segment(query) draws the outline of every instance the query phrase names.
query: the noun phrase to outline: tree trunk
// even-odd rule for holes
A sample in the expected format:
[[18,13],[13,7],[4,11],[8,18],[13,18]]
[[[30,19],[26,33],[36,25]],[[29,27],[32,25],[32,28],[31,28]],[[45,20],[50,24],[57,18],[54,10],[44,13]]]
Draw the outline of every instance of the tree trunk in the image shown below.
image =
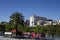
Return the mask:
[[54,36],[52,33],[52,40],[53,40]]

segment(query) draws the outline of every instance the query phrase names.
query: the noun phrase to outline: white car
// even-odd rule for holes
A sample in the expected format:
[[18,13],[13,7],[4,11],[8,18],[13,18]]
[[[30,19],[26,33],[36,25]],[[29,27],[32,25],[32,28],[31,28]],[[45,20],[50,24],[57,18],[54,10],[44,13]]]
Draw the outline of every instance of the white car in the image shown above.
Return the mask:
[[12,36],[12,32],[5,32],[4,35],[6,37],[11,37]]

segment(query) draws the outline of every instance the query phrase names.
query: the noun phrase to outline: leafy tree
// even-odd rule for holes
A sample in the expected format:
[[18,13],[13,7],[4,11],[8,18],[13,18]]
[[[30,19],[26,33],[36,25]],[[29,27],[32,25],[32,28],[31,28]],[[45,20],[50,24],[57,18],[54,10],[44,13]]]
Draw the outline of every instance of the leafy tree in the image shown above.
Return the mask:
[[56,32],[59,37],[60,35],[60,28],[58,28]]
[[[10,23],[7,23],[5,27],[5,31],[9,32],[13,27]],[[12,26],[12,27],[11,28],[11,26]]]
[[46,34],[47,33],[47,29],[44,25],[42,28],[41,26],[40,32]]
[[55,34],[56,34],[56,30],[57,30],[55,25],[48,25],[47,28],[48,29],[47,33],[52,36],[52,40]]
[[14,12],[10,17],[10,22],[9,23],[11,24],[11,28],[12,28],[16,29],[16,33],[18,31],[22,31],[19,29],[22,29],[20,28],[24,26],[24,17],[21,13],[17,12]]
[[24,30],[24,32],[29,32],[30,30],[30,28],[29,27],[25,27]]
[[57,30],[56,31],[56,35],[60,36],[60,25],[56,25]]
[[0,24],[0,31],[3,32],[5,31],[5,25]]
[[32,30],[36,33],[40,32],[41,27],[39,26],[37,26]]
[[29,27],[23,27],[23,32],[28,32],[32,31],[33,28]]

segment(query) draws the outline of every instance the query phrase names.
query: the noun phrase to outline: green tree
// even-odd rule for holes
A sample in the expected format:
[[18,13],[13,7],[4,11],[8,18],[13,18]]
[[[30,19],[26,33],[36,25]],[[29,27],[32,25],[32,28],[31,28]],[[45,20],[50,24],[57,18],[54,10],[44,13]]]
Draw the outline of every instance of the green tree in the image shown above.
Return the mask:
[[33,28],[31,27],[23,27],[23,32],[28,32],[33,31]]
[[58,26],[54,25],[48,25],[47,28],[48,29],[47,33],[52,36],[52,40],[53,38],[56,33],[57,28],[56,27]]
[[5,31],[9,32],[12,28],[15,28],[12,26],[15,26],[9,23],[7,23],[5,27]]
[[42,28],[41,26],[40,32],[46,34],[47,33],[47,29],[44,25]]
[[5,27],[5,31],[9,31],[9,27],[10,29],[8,22]]
[[57,30],[56,31],[56,35],[59,36],[60,36],[60,25],[56,25]]
[[41,27],[39,26],[37,26],[32,30],[36,33],[40,32]]
[[4,32],[5,30],[5,25],[0,24],[0,32]]
[[57,35],[60,36],[60,28],[58,28],[56,32]]
[[15,12],[10,16],[10,20],[11,28],[12,28],[16,29],[16,33],[18,31],[22,31],[19,29],[22,29],[20,28],[24,26],[24,16],[21,14],[23,13]]

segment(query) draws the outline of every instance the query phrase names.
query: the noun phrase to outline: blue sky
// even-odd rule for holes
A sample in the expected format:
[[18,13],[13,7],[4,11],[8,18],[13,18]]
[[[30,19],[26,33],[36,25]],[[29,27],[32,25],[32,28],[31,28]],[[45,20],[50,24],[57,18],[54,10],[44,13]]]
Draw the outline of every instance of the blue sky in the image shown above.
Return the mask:
[[60,0],[0,0],[0,21],[9,21],[9,17],[13,12],[17,12],[17,11],[22,13],[25,17],[25,19],[29,19],[27,18],[31,17],[29,16],[33,14],[46,17],[51,19],[58,20],[60,19]]

